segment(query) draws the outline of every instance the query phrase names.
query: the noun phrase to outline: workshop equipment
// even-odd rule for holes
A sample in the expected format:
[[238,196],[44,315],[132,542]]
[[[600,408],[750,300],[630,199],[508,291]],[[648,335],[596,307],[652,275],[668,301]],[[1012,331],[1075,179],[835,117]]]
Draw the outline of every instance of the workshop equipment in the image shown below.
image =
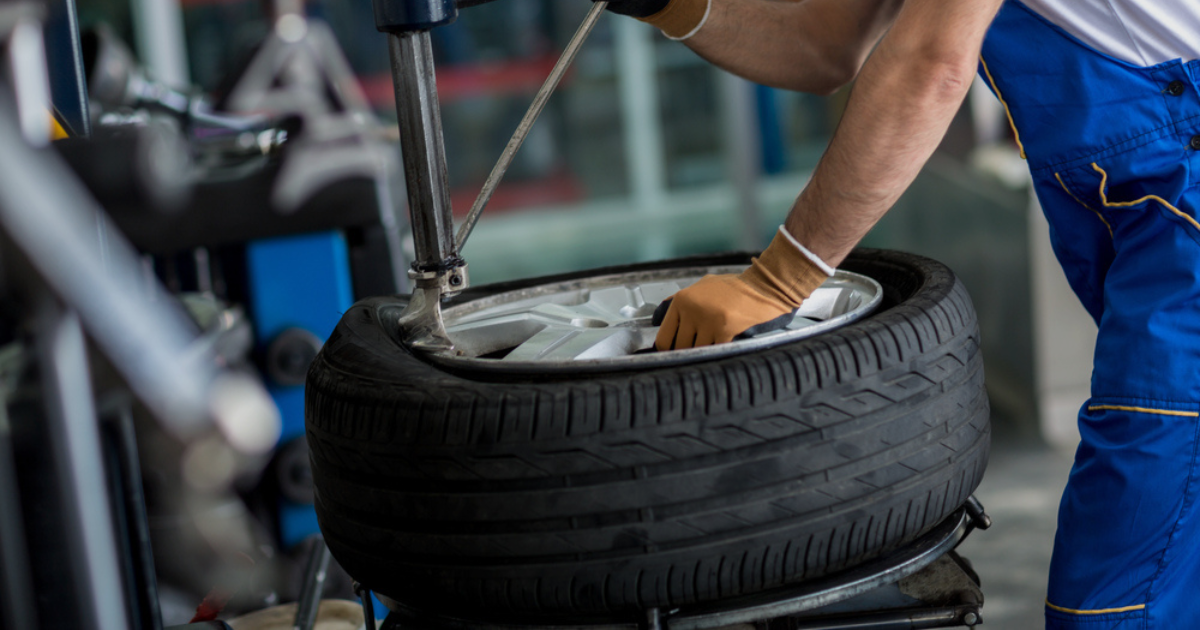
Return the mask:
[[[441,316],[441,300],[459,293],[469,285],[467,265],[460,252],[481,213],[545,105],[608,3],[596,2],[555,65],[494,167],[457,235],[453,231],[453,219],[448,184],[444,145],[429,29],[451,23],[458,17],[454,0],[374,0],[377,29],[387,33],[395,92],[410,216],[416,255],[409,275],[414,282],[412,300],[401,320],[409,346],[429,351],[450,352],[453,348]],[[483,2],[468,2],[461,5],[470,6]]]
[[[139,435],[149,498],[149,536],[158,555],[146,573],[179,590],[200,594],[229,580],[216,574],[227,569],[255,576],[239,595],[242,600],[288,596],[288,569],[273,571],[310,535],[317,533],[303,424],[303,373],[339,317],[358,297],[405,291],[401,222],[395,219],[399,161],[328,26],[304,17],[302,4],[280,2],[273,26],[252,57],[215,97],[161,83],[140,67],[131,52],[103,25],[82,33],[84,55],[68,75],[86,72],[92,133],[51,144],[120,230],[103,221],[93,236],[103,244],[105,234],[124,234],[140,252],[131,256],[137,282],[161,310],[179,298],[205,333],[202,355],[249,373],[254,361],[282,418],[267,447],[274,446],[270,466],[238,482],[253,490],[237,500],[207,505],[199,515],[187,492],[179,492],[178,462],[152,443],[158,435]],[[19,123],[29,144],[47,145],[46,64],[31,64],[27,53],[40,50],[39,3],[30,1],[0,12],[0,24],[13,23],[12,38],[0,27],[0,41],[26,57],[6,57],[19,80]],[[252,546],[256,569],[226,560],[222,536],[215,545],[194,525],[202,519],[216,520],[253,510],[256,530],[264,539]],[[152,373],[163,380],[180,371],[169,365]],[[151,364],[170,346],[148,352],[142,363]],[[127,519],[134,527],[147,521],[145,514]],[[91,221],[80,221],[75,231],[91,229]],[[342,576],[333,566],[332,591]],[[170,288],[156,287],[156,273]],[[141,490],[140,479],[124,485]],[[90,272],[104,265],[83,265]],[[157,387],[165,397],[171,387]]]
[[39,3],[21,2],[0,7],[0,54],[13,70],[13,84],[0,84],[0,291],[4,296],[0,321],[0,501],[0,626],[7,628],[69,627],[89,630],[157,627],[160,623],[140,472],[133,439],[135,400],[152,415],[153,425],[180,448],[194,470],[205,471],[208,498],[228,491],[235,476],[255,470],[257,456],[270,449],[278,437],[279,416],[256,377],[229,368],[220,357],[219,340],[201,333],[174,303],[160,299],[164,290],[146,276],[136,255],[56,153],[40,149],[48,139],[44,60],[38,36],[42,15]]

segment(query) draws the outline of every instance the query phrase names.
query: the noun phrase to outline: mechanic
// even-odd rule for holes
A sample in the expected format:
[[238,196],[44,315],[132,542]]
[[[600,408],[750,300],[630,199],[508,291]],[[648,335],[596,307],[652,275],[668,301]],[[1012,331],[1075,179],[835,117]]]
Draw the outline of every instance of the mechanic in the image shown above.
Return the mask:
[[1193,628],[1200,625],[1200,518],[1197,512],[1197,430],[1200,404],[1200,137],[1200,1],[1188,0],[614,0],[608,8],[650,23],[710,61],[753,82],[824,94],[856,79],[845,113],[823,157],[770,246],[741,274],[709,276],[675,295],[656,340],[659,350],[725,343],[751,328],[780,324],[817,288],[910,184],[942,138],[978,70],[1003,103],[1049,222],[1053,246],[1075,293],[1099,325],[1091,397],[1080,411],[1081,444],[1060,508],[1046,607],[1047,628]]

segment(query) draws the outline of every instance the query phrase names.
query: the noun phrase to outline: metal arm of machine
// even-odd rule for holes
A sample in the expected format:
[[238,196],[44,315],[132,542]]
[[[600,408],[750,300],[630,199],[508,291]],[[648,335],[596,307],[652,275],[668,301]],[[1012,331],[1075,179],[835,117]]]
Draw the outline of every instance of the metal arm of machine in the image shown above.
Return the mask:
[[489,0],[381,0],[374,1],[377,28],[388,36],[416,259],[409,275],[416,282],[412,300],[401,318],[406,343],[415,348],[441,352],[453,350],[441,317],[440,305],[442,298],[467,288],[466,264],[459,253],[480,214],[562,76],[608,2],[596,2],[537,95],[489,177],[456,238],[449,195],[441,121],[428,29],[455,21],[458,6],[473,6]]
[[467,287],[466,264],[458,254],[453,238],[453,220],[447,178],[444,144],[429,33],[428,29],[453,22],[458,14],[453,0],[374,0],[376,27],[388,35],[410,217],[414,240],[415,260],[409,273],[414,282],[413,299],[401,319],[407,336],[404,341],[414,348],[443,352],[453,349],[441,318],[440,303],[443,298]]

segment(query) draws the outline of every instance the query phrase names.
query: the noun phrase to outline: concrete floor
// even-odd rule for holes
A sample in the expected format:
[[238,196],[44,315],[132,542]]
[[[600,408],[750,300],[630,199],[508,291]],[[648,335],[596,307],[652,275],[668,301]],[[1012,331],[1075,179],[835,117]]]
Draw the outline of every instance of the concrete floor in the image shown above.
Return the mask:
[[1046,595],[1047,575],[1056,523],[1058,503],[1072,463],[1073,452],[1039,445],[999,440],[993,446],[988,469],[976,494],[993,520],[993,526],[988,530],[974,532],[959,548],[960,553],[971,561],[980,576],[985,599],[982,628],[993,630],[1030,630],[1044,627],[1043,606]]

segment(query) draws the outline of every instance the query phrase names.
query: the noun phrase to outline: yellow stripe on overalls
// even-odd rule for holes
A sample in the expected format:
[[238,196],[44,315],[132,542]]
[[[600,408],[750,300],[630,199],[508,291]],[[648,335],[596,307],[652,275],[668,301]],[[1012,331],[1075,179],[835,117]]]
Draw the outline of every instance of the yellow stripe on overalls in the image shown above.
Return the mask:
[[986,63],[981,54],[980,61],[985,74],[993,90],[1004,109],[1011,128],[1022,159],[1027,159],[1026,153],[1014,120],[1008,105],[997,85]]
[[1050,609],[1061,612],[1080,615],[1094,615],[1142,610],[1146,608],[1145,604],[1115,608],[1102,609],[1080,610],[1067,608],[1054,605],[1047,600],[1044,604]]
[[1113,230],[1109,223],[1101,213],[1077,197],[1066,185],[1059,173],[1055,173],[1055,176],[1060,185],[1067,194],[1078,203],[1095,214],[1106,227],[1107,228],[1111,238],[1115,238]]
[[1106,195],[1107,179],[1107,172],[1096,163],[1092,163],[1093,169],[1101,174],[1102,178],[1100,184],[1099,191],[1099,195],[1102,205],[1113,208],[1130,207],[1151,201],[1156,201],[1174,213],[1187,221],[1198,230],[1200,230],[1200,223],[1196,219],[1180,210],[1160,196],[1156,195],[1147,195],[1134,201],[1124,202],[1109,202]]
[[1108,410],[1125,411],[1169,416],[1192,417],[1200,417],[1200,412],[1195,412],[1171,410],[1148,408],[1132,406],[1110,405],[1092,405],[1087,407],[1087,411],[1104,410]]

